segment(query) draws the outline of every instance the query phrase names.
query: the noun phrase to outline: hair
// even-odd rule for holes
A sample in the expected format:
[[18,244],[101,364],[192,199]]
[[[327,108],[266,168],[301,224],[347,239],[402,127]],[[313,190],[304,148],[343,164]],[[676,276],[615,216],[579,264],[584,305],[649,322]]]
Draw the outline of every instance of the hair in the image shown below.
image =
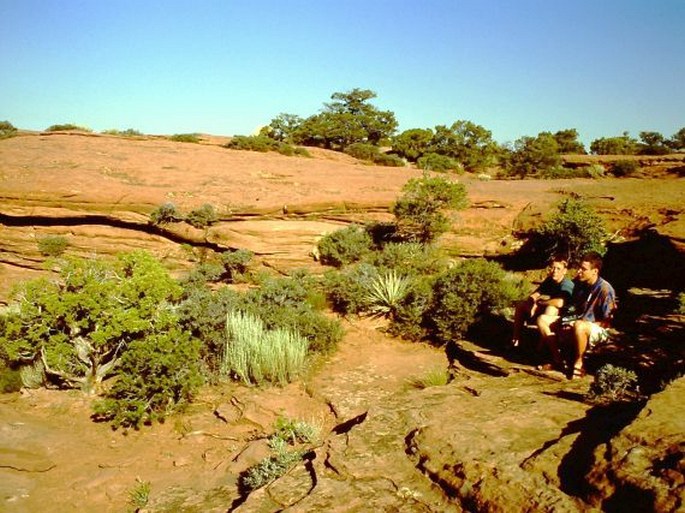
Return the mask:
[[581,262],[588,262],[592,269],[596,269],[601,272],[602,268],[603,261],[602,257],[597,251],[591,251],[584,254],[581,259]]
[[565,267],[568,267],[569,261],[569,260],[565,255],[561,254],[554,254],[549,260],[550,265],[556,262],[563,263]]

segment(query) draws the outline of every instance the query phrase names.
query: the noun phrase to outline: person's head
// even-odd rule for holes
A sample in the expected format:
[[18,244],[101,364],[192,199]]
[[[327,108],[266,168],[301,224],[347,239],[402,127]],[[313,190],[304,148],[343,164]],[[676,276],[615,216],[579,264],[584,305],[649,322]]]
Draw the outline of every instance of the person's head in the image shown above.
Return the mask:
[[567,258],[558,255],[553,257],[550,261],[548,269],[548,274],[554,281],[558,283],[562,281],[567,273],[568,263]]
[[580,281],[592,284],[598,280],[602,267],[602,258],[599,253],[592,251],[583,255],[580,261],[580,266],[578,270],[578,278]]

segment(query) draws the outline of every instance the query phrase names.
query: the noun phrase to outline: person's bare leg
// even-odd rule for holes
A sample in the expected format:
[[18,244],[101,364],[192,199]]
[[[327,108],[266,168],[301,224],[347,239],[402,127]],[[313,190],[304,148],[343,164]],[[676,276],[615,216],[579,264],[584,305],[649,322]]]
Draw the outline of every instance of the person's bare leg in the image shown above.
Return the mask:
[[587,321],[576,321],[573,326],[574,346],[574,360],[572,370],[574,374],[572,376],[582,376],[584,373],[583,362],[583,358],[588,346],[591,329],[591,324]]
[[518,302],[516,305],[511,343],[511,347],[519,347],[521,336],[523,325],[526,320],[530,315],[533,305],[531,299],[527,299]]
[[551,325],[559,319],[559,316],[557,315],[558,309],[551,307],[547,307],[546,312],[538,317],[536,323],[540,336],[536,350],[541,351],[545,343],[545,339],[552,335]]

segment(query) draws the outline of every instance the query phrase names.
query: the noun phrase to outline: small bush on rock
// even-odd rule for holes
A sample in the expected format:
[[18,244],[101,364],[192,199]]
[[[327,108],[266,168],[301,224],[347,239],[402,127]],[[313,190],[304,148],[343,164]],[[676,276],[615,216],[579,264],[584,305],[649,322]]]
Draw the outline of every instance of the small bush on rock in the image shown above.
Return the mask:
[[42,255],[52,257],[61,256],[66,250],[69,245],[69,243],[66,237],[58,235],[48,235],[37,239],[38,250]]
[[595,378],[590,387],[589,396],[591,400],[599,402],[610,402],[633,399],[636,395],[638,390],[637,386],[638,382],[637,375],[633,371],[620,367],[609,364],[606,364],[597,371]]
[[151,224],[156,225],[178,222],[182,221],[185,218],[173,203],[166,203],[161,205],[151,212],[149,218]]
[[218,221],[218,216],[214,207],[210,204],[205,204],[200,207],[188,213],[185,220],[193,227],[202,229],[210,226]]
[[364,228],[357,225],[353,225],[322,236],[317,245],[321,263],[331,266],[340,267],[360,260],[371,251],[373,243],[371,236]]

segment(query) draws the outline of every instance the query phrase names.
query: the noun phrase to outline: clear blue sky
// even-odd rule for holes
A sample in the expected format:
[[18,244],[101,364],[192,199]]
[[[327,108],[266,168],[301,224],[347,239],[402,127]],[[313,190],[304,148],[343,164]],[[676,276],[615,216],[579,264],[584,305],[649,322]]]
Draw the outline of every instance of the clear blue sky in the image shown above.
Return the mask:
[[373,105],[395,113],[402,130],[470,120],[491,130],[496,141],[505,142],[543,131],[576,128],[585,144],[599,137],[655,130],[669,137],[685,125],[685,0],[195,0],[0,0],[0,118],[20,128],[42,130],[55,123],[75,123],[97,130],[133,128],[151,134],[202,132],[224,135],[249,134],[282,112],[306,117],[318,112],[333,93],[362,88],[377,92]]

